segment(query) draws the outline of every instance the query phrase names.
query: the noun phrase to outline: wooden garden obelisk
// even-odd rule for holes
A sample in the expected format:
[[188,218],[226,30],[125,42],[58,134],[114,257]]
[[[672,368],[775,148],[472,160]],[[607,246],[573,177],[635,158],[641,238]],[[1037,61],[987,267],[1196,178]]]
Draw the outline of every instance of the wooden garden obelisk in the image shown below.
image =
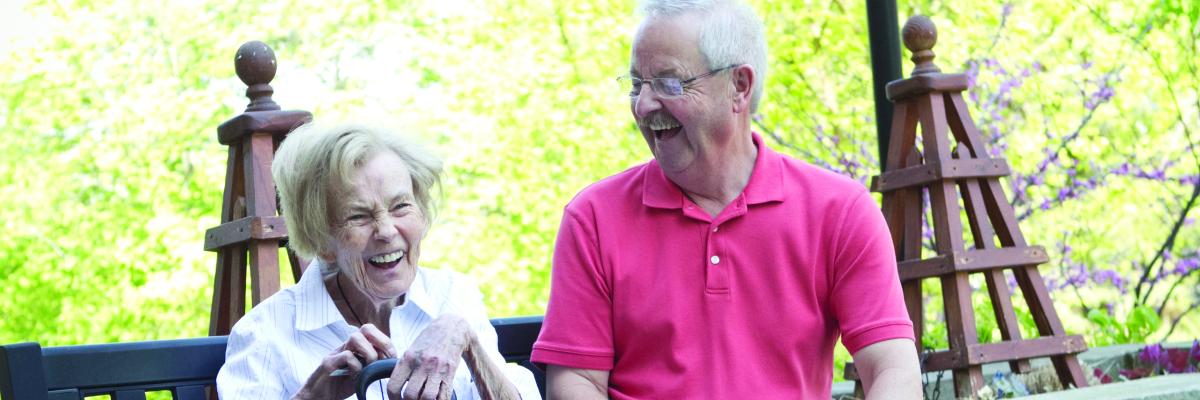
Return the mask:
[[[218,252],[210,324],[210,335],[226,335],[246,310],[246,270],[250,269],[252,303],[256,304],[279,290],[279,248],[286,241],[287,231],[283,218],[279,216],[275,188],[271,174],[271,165],[275,150],[288,132],[312,118],[308,111],[283,111],[271,98],[274,89],[268,84],[274,77],[277,67],[274,53],[264,42],[252,41],[244,44],[237,50],[235,68],[238,76],[248,87],[246,94],[250,102],[245,112],[221,124],[218,128],[218,141],[229,147],[222,210],[221,225],[207,230],[205,237],[205,250]],[[288,252],[294,276],[299,279],[303,266],[292,252]]]
[[[1029,358],[1049,357],[1063,386],[1084,387],[1087,382],[1075,355],[1087,348],[1081,336],[1066,334],[1036,265],[1049,261],[1044,248],[1027,245],[1000,182],[1011,173],[1005,159],[989,157],[986,145],[969,114],[961,93],[968,88],[965,74],[943,74],[933,62],[936,28],[927,17],[917,16],[909,19],[902,31],[904,44],[913,54],[914,68],[910,77],[887,84],[887,96],[896,105],[891,131],[891,138],[883,173],[872,181],[872,190],[883,193],[883,211],[894,241],[907,306],[920,345],[924,323],[921,283],[925,278],[940,280],[950,348],[931,353],[924,363],[925,371],[953,370],[956,396],[971,396],[984,386],[981,364],[1006,361],[1014,371],[1029,372]],[[1002,340],[992,343],[979,343],[968,275],[983,275]],[[1005,271],[1010,271],[1035,321],[1039,337],[1022,339]],[[929,197],[934,249],[930,258],[922,255],[924,209],[923,194]]]

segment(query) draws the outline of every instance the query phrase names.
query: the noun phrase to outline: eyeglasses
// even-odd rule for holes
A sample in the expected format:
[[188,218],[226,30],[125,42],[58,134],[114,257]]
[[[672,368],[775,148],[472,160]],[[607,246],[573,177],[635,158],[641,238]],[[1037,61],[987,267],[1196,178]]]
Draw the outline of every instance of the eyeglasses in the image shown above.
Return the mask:
[[632,99],[638,96],[641,88],[644,83],[649,83],[652,89],[656,93],[661,97],[670,98],[681,96],[685,87],[690,84],[699,80],[705,78],[739,65],[731,65],[725,67],[709,71],[709,72],[686,79],[672,78],[639,78],[627,75],[618,77],[617,80],[621,88],[629,90],[628,94]]

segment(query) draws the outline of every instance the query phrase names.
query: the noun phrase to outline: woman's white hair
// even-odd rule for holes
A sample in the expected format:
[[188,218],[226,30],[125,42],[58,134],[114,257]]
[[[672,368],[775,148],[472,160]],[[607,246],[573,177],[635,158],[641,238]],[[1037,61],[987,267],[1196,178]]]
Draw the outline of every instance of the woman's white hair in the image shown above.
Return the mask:
[[333,124],[310,122],[289,133],[276,152],[271,171],[279,194],[281,210],[287,225],[289,246],[301,257],[311,259],[332,251],[337,223],[338,200],[349,187],[358,168],[382,151],[391,151],[401,159],[410,172],[416,204],[429,225],[433,215],[432,192],[439,183],[442,165],[441,160],[418,145],[386,129],[357,124],[338,123]]
[[764,36],[762,23],[749,6],[737,0],[643,0],[640,7],[643,14],[648,18],[672,17],[695,13],[701,16],[701,28],[698,46],[701,55],[705,57],[710,70],[741,64],[747,64],[753,67],[756,77],[751,97],[751,112],[756,112],[762,94],[767,71],[767,44]]

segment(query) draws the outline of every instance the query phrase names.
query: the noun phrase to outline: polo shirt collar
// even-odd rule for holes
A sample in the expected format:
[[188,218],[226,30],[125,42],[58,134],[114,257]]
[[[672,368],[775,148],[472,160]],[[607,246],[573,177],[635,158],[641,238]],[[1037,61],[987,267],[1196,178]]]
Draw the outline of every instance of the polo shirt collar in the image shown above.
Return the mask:
[[[752,139],[758,151],[750,179],[742,193],[748,205],[784,200],[784,182],[782,178],[782,167],[783,162],[781,156],[765,145],[760,135],[756,132],[752,132]],[[643,172],[643,204],[649,207],[671,209],[681,209],[686,198],[679,187],[667,178],[656,160],[651,160]]]
[[[300,289],[296,297],[296,317],[295,326],[298,331],[310,331],[324,328],[330,325],[338,323],[347,324],[334,303],[331,296],[326,289],[321,271],[323,262],[318,259],[312,261],[306,269],[298,285]],[[405,296],[405,303],[393,309],[393,316],[397,313],[401,307],[414,306],[420,311],[433,318],[437,318],[439,314],[425,287],[425,275],[422,268],[418,267],[416,276]]]

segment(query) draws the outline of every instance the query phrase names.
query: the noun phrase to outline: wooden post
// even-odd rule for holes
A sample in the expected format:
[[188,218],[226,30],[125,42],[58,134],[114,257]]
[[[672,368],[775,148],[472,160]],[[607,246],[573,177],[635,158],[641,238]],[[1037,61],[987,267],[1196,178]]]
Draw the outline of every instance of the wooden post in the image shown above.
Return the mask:
[[[924,328],[921,280],[935,278],[941,281],[949,348],[931,353],[924,361],[923,372],[952,370],[956,397],[972,397],[983,385],[982,364],[1007,361],[1012,372],[1029,372],[1031,358],[1049,357],[1064,388],[1088,385],[1075,355],[1087,348],[1081,336],[1065,334],[1036,265],[1049,261],[1042,246],[1027,246],[999,180],[1011,174],[1005,159],[990,158],[984,141],[970,116],[961,93],[968,88],[965,74],[943,74],[934,62],[933,47],[937,40],[936,26],[924,15],[910,18],[902,30],[904,44],[913,54],[914,69],[910,78],[890,82],[886,88],[888,98],[896,104],[886,165],[881,175],[872,178],[872,191],[883,192],[883,212],[893,236],[905,298],[920,348]],[[1002,340],[994,343],[979,343],[968,276],[977,273],[983,275]],[[1022,338],[1004,270],[1011,270],[1038,328],[1038,338]],[[923,222],[926,218],[922,195],[928,194],[934,241],[933,257],[922,258]],[[972,246],[967,248],[961,215],[965,215]],[[847,378],[858,379],[851,365],[847,367]]]
[[[222,210],[221,225],[209,229],[205,236],[205,250],[218,252],[210,325],[210,335],[227,335],[233,325],[246,311],[245,287],[247,265],[250,270],[252,282],[251,296],[254,306],[279,290],[279,267],[278,250],[287,240],[287,231],[283,218],[279,216],[275,188],[271,174],[271,164],[275,150],[289,131],[312,119],[308,111],[283,111],[271,98],[274,89],[268,84],[274,77],[277,67],[274,53],[264,42],[252,41],[244,44],[238,49],[235,61],[236,74],[248,87],[246,94],[251,101],[244,113],[221,124],[218,128],[219,143],[229,146]],[[295,279],[300,279],[304,264],[289,250],[289,259]]]

